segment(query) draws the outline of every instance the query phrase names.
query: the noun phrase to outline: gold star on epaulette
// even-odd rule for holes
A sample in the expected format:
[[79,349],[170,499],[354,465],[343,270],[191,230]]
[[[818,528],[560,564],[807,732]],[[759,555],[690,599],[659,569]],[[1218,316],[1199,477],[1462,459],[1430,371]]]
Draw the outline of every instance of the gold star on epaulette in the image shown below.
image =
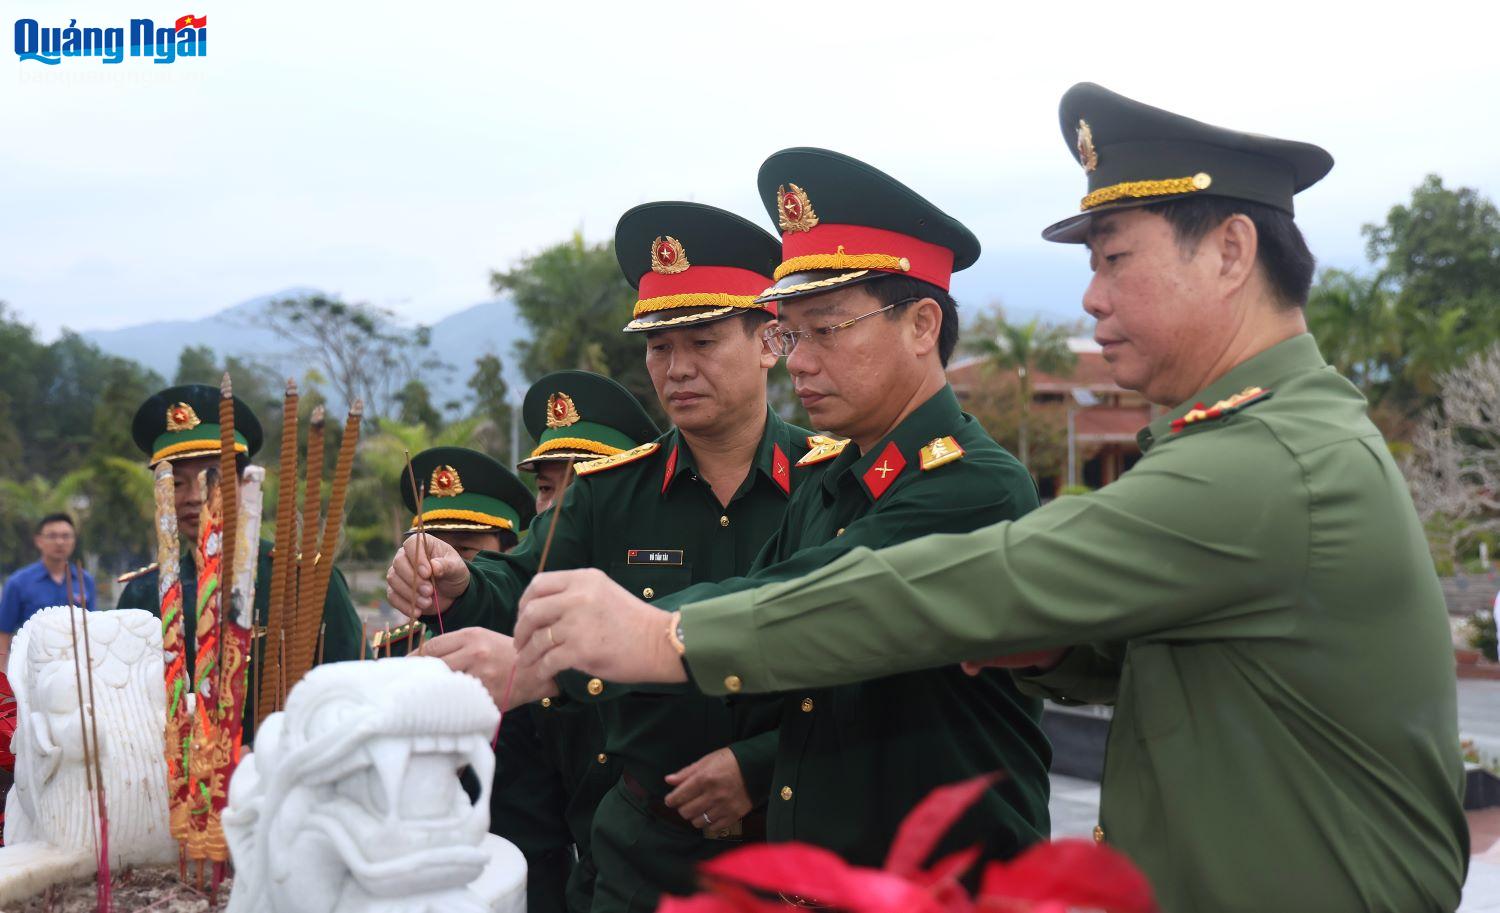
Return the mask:
[[932,469],[963,458],[965,452],[953,436],[946,436],[934,440],[920,450],[920,468],[924,471]]
[[638,460],[655,452],[661,446],[656,442],[651,442],[641,446],[615,454],[575,465],[575,471],[577,475],[582,476],[591,474]]
[[157,570],[159,566],[157,562],[156,562],[121,575],[116,578],[116,583],[126,583],[136,579]]
[[807,438],[807,443],[811,449],[802,457],[798,461],[796,465],[801,466],[811,465],[829,460],[839,455],[848,444],[848,440],[841,440],[822,435],[812,435]]

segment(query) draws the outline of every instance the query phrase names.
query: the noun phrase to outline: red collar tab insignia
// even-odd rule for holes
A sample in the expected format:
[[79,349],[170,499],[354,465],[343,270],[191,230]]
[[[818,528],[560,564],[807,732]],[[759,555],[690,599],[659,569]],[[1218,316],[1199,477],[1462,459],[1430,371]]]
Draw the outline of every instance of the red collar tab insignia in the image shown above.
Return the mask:
[[840,454],[847,444],[847,440],[836,439],[822,435],[812,435],[807,437],[807,444],[811,449],[795,464],[799,467],[824,462],[832,459]]
[[932,441],[920,450],[920,467],[923,472],[963,458],[965,452],[953,436],[946,436]]
[[1098,163],[1098,155],[1093,143],[1091,128],[1084,119],[1080,118],[1077,129],[1076,142],[1080,163],[1086,173],[1096,170]]
[[666,494],[674,478],[677,465],[678,453],[678,448],[675,444],[667,461],[661,489],[662,495]]
[[570,396],[566,393],[556,392],[548,398],[546,424],[548,428],[556,428],[570,426],[581,420],[581,416]]
[[789,494],[790,490],[789,460],[779,445],[773,445],[772,474],[773,481],[782,489],[784,494]]
[[658,236],[652,244],[651,257],[651,269],[656,273],[668,275],[677,274],[687,270],[691,265],[680,242],[671,236]]
[[805,191],[794,183],[778,187],[778,223],[782,232],[807,232],[819,224],[819,220]]
[[186,403],[178,402],[168,408],[166,415],[166,426],[168,432],[176,432],[190,430],[198,426],[201,422],[194,409]]
[[431,475],[427,493],[437,497],[451,497],[464,493],[464,488],[457,470],[446,464],[435,467]]
[[906,460],[893,440],[888,443],[875,462],[864,474],[862,479],[873,500],[878,500],[894,482],[906,465]]
[[1172,422],[1170,426],[1172,433],[1177,433],[1196,423],[1219,418],[1232,414],[1260,401],[1268,399],[1272,392],[1259,387],[1250,387],[1209,407],[1205,407],[1203,403],[1196,403],[1190,411]]

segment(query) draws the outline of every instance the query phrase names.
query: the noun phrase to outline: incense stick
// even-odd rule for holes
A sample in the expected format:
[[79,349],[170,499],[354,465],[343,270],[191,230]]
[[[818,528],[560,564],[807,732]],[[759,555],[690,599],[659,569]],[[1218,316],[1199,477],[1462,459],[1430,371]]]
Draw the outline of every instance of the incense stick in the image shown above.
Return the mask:
[[[89,707],[90,727],[93,743],[93,764],[95,776],[99,834],[99,913],[109,913],[111,890],[108,832],[107,801],[103,779],[97,724],[97,708],[95,702],[91,648],[88,632],[88,601],[84,584],[83,571],[80,565],[78,572],[80,599],[82,607],[81,620],[83,635],[84,655]],[[89,735],[81,733],[86,741]]]
[[[556,529],[558,518],[562,510],[565,495],[573,476],[570,466],[570,471],[565,474],[559,488],[550,519],[547,534],[535,574],[539,575],[544,572]],[[500,708],[500,721],[503,722],[504,713],[513,687],[517,665],[513,662],[502,693]],[[498,741],[498,725],[496,739]]]

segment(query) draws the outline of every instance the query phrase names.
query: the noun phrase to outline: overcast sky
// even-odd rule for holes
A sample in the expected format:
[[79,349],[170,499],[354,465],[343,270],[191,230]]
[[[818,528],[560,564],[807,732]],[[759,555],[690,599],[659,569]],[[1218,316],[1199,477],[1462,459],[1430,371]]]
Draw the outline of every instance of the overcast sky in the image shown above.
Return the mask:
[[[624,209],[651,199],[691,199],[730,208],[769,226],[753,185],[759,163],[778,147],[819,144],[857,156],[898,177],[973,228],[985,247],[979,264],[956,279],[954,290],[970,306],[1001,299],[1014,312],[1075,316],[1087,273],[1084,253],[1040,240],[1041,227],[1074,211],[1085,184],[1057,129],[1056,102],[1070,84],[1084,79],[1212,123],[1324,144],[1337,160],[1329,179],[1298,197],[1298,220],[1325,265],[1362,265],[1361,223],[1378,220],[1430,171],[1500,199],[1500,14],[1495,3],[1402,5],[1399,19],[1370,4],[1054,3],[1027,13],[1019,3],[818,3],[693,4],[288,2],[3,0],[5,46],[0,71],[0,295],[50,339],[60,328],[91,329],[202,315],[287,286],[315,286],[429,322],[490,296],[487,273],[580,229],[592,240],[607,237]],[[167,65],[70,60],[54,67],[15,59],[10,27],[21,16],[49,25],[124,25],[132,15],[168,22],[187,12],[209,15],[210,56]]]

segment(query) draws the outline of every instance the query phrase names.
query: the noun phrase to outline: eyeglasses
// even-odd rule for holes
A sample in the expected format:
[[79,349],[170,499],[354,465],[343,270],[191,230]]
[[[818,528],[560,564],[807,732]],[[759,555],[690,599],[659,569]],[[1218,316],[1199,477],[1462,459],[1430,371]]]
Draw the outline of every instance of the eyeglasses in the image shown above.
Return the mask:
[[763,334],[763,338],[771,352],[778,357],[787,357],[796,349],[801,339],[806,338],[817,350],[828,351],[834,349],[834,341],[838,331],[847,328],[864,319],[919,300],[919,298],[913,297],[898,301],[875,310],[836,324],[804,330],[776,329],[768,329]]

